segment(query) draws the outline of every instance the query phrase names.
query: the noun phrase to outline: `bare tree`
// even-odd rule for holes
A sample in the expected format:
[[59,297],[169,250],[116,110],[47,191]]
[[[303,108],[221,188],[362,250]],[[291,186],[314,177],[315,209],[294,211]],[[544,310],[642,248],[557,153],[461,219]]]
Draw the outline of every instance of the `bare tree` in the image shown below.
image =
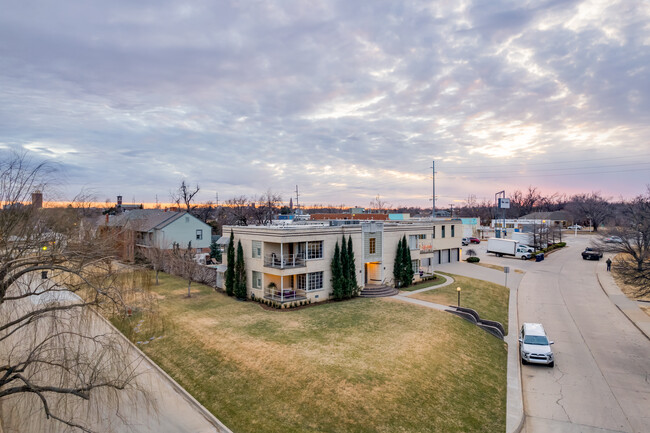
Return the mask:
[[142,252],[144,256],[151,265],[155,273],[155,284],[159,286],[159,275],[160,271],[164,271],[166,266],[169,261],[169,251],[163,248],[157,246],[153,246],[148,248],[144,248]]
[[209,201],[199,206],[195,206],[192,213],[196,217],[202,221],[207,223],[209,219],[213,218],[216,211],[213,201]]
[[641,296],[650,294],[650,185],[646,194],[638,196],[632,200],[623,202],[621,212],[619,225],[609,230],[607,234],[603,234],[596,243],[598,248],[611,253],[620,254],[619,259],[615,263],[615,268],[627,283],[638,288],[636,295]]
[[177,204],[180,209],[181,204],[185,206],[187,211],[191,213],[192,210],[196,208],[192,203],[196,194],[201,190],[198,184],[193,190],[187,182],[183,179],[181,183],[176,191],[170,193],[172,201]]
[[274,193],[269,189],[266,193],[260,195],[256,202],[255,207],[251,209],[257,224],[264,225],[270,223],[273,219],[274,215],[278,212],[279,206],[282,202],[281,194]]
[[242,195],[242,196],[235,197],[226,201],[227,217],[227,224],[240,225],[244,226],[248,225],[248,221],[251,216],[251,211],[252,209],[251,204],[246,196]]
[[[92,334],[91,307],[112,307],[113,311],[123,312],[125,307],[112,263],[113,251],[97,239],[92,229],[80,223],[82,214],[76,209],[37,209],[25,204],[36,186],[41,192],[53,174],[49,164],[34,161],[25,154],[14,154],[0,160],[0,203],[4,206],[0,213],[0,401],[9,402],[16,398],[25,398],[32,409],[40,406],[46,417],[85,431],[91,430],[71,412],[75,402],[88,405],[115,402],[115,392],[128,388],[132,382],[135,369],[127,363],[119,335],[108,333]],[[107,402],[102,397],[111,396]]]
[[609,199],[603,198],[599,192],[593,192],[588,194],[579,194],[572,196],[570,201],[567,206],[568,210],[573,214],[575,218],[585,221],[590,221],[594,231],[597,231],[599,226],[605,222],[612,214],[613,208],[609,201]]
[[379,194],[377,194],[377,196],[371,201],[369,205],[372,211],[376,213],[384,213],[385,209],[388,207],[388,203],[386,201],[382,200]]
[[195,253],[189,241],[187,248],[183,249],[176,244],[172,250],[172,258],[171,256],[172,263],[171,268],[173,273],[187,280],[188,282],[188,288],[187,297],[191,298],[191,284],[199,272],[201,266],[195,259]]

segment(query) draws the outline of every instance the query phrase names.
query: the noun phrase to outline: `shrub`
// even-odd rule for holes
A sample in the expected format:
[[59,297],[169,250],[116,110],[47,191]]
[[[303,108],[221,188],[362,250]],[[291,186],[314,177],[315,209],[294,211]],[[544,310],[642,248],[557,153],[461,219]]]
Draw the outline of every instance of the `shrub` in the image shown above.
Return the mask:
[[469,263],[477,263],[481,260],[480,259],[479,257],[472,256],[474,257],[470,257],[465,260]]

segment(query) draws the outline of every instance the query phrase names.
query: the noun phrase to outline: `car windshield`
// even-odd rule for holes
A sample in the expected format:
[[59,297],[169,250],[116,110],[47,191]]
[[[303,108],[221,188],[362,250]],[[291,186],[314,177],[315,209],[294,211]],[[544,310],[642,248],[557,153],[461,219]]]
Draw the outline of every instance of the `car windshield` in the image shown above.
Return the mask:
[[545,336],[527,335],[524,339],[524,343],[526,344],[537,345],[548,345],[548,340]]

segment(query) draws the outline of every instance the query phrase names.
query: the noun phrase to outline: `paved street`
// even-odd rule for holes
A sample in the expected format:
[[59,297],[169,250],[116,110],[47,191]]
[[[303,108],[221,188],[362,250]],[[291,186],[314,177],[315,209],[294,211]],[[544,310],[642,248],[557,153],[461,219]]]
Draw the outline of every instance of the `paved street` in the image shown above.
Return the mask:
[[522,366],[522,375],[526,420],[524,429],[525,433],[550,432],[650,432],[650,342],[616,307],[603,292],[597,280],[595,271],[597,266],[605,267],[604,261],[584,261],[579,254],[588,242],[588,237],[568,237],[569,247],[551,255],[541,263],[530,263],[519,287],[519,322],[542,322],[550,338],[555,341],[553,348],[556,355],[555,368],[540,366]]

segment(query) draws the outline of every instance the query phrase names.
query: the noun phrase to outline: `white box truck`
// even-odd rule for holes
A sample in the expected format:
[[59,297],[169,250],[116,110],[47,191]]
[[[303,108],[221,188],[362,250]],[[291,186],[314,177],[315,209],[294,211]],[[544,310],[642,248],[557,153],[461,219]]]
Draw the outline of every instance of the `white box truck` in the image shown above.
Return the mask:
[[510,235],[510,239],[517,241],[523,247],[525,246],[529,253],[533,253],[535,251],[534,246],[535,242],[534,241],[534,237],[532,233],[512,232]]
[[499,257],[506,255],[511,256],[525,260],[529,259],[533,256],[527,251],[527,249],[520,246],[518,241],[510,239],[494,238],[488,238],[487,253],[493,253]]

